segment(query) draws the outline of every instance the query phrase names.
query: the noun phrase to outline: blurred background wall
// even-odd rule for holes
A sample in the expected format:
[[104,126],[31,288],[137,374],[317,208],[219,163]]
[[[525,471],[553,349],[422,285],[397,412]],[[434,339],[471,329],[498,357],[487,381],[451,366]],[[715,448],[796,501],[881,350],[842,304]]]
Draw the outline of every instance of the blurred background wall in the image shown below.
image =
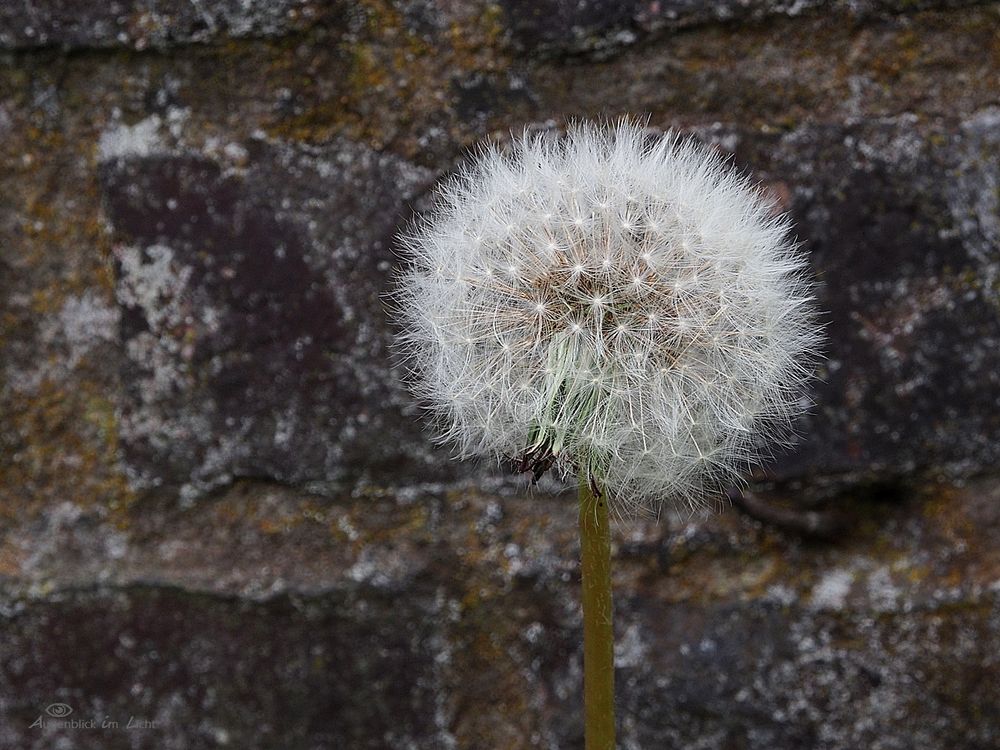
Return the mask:
[[[718,516],[674,515],[618,525],[615,536],[620,737],[622,748],[993,748],[1000,745],[1000,32],[1000,4],[954,0],[622,0],[357,0],[8,0],[0,13],[0,748],[582,748],[575,502],[552,481],[531,492],[490,466],[458,465],[429,443],[387,353],[390,331],[381,297],[392,281],[393,237],[473,143],[530,127],[559,129],[572,117],[648,115],[651,128],[679,128],[734,155],[793,216],[814,270],[831,340],[812,412],[796,448],[759,473],[753,493]],[[57,703],[97,728],[59,727]]]

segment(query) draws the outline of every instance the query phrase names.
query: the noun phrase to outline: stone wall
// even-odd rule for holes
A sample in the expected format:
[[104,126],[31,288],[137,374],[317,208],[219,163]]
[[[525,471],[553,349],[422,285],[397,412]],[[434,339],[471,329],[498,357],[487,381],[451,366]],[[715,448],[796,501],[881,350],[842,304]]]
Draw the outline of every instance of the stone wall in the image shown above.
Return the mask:
[[[617,651],[622,748],[988,748],[1000,743],[1000,212],[1000,4],[976,2],[722,0],[711,2],[332,0],[40,0],[0,6],[0,711],[0,747],[582,748],[573,498],[552,481],[533,491],[489,466],[457,464],[429,442],[387,353],[391,332],[382,301],[396,263],[392,238],[472,144],[525,128],[559,128],[574,117],[648,116],[651,128],[678,128],[733,154],[793,216],[811,261],[830,338],[813,411],[795,448],[759,472],[753,494],[720,515],[622,523],[616,531]],[[43,709],[62,702],[99,728],[63,728]]]

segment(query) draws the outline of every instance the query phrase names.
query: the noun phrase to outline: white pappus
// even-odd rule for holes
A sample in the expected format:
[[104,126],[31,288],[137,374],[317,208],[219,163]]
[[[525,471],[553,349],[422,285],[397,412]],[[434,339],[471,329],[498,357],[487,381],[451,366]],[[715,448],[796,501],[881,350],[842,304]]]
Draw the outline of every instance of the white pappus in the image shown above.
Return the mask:
[[673,134],[656,136],[626,119],[611,127],[585,123],[571,126],[565,136],[523,134],[505,147],[485,146],[437,190],[435,205],[401,241],[410,262],[391,297],[401,329],[396,343],[407,364],[409,383],[436,419],[440,440],[457,445],[459,457],[482,455],[511,459],[537,475],[552,466],[565,473],[581,473],[606,492],[618,511],[657,510],[664,501],[698,504],[726,483],[737,482],[768,445],[788,437],[792,420],[809,405],[803,390],[813,368],[821,336],[803,256],[790,236],[789,219],[776,213],[748,177],[731,168],[715,151]]

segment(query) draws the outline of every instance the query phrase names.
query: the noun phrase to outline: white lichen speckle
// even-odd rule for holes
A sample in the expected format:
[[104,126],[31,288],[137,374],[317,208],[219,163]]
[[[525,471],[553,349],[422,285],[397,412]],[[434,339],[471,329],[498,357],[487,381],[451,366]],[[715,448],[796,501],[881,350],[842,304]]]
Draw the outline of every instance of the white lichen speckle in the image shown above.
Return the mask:
[[116,329],[120,316],[119,310],[109,305],[93,290],[88,290],[82,296],[68,298],[58,313],[59,332],[69,349],[66,365],[72,370],[98,343],[116,340]]
[[643,639],[639,626],[633,622],[626,629],[624,633],[614,644],[614,663],[616,668],[635,668],[641,666],[647,658],[650,648],[649,644]]
[[854,580],[854,574],[848,570],[837,569],[826,573],[812,591],[810,603],[813,608],[839,610],[843,608]]
[[888,612],[896,609],[902,592],[899,587],[894,584],[891,572],[888,567],[880,567],[869,575],[867,583],[867,592],[874,608],[878,611]]
[[101,133],[98,144],[98,156],[101,161],[130,157],[146,157],[164,148],[164,144],[161,133],[163,122],[159,115],[154,114],[132,125],[118,123]]

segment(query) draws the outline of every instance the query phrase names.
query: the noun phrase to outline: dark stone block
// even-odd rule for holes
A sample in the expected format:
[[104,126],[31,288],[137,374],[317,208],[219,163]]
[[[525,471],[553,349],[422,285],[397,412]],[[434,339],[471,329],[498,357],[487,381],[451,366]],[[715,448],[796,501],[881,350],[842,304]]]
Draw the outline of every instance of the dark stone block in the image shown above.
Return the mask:
[[273,36],[306,26],[340,3],[323,0],[250,0],[213,0],[195,3],[184,0],[109,0],[102,2],[87,0],[45,0],[41,2],[6,2],[0,5],[0,47],[11,49],[40,47],[85,48],[128,47],[139,49],[207,41],[220,37],[258,37]]
[[[122,331],[130,365],[122,375],[127,396],[122,423],[124,452],[141,485],[186,484],[188,492],[201,492],[242,475],[301,483],[351,482],[363,478],[382,483],[450,476],[469,467],[437,467],[387,355],[389,329],[379,297],[388,288],[391,236],[406,215],[406,201],[430,182],[430,174],[347,143],[317,151],[252,142],[243,168],[228,168],[204,156],[165,155],[109,160],[102,169],[106,205],[117,238]],[[996,177],[987,154],[998,135],[988,112],[945,139],[918,130],[907,119],[853,126],[808,126],[781,136],[734,132],[738,159],[781,191],[811,258],[829,339],[814,413],[799,425],[802,441],[771,465],[776,477],[865,473],[896,475],[918,469],[945,468],[965,475],[1000,459],[1000,368],[1000,338],[995,289],[998,272],[988,198],[980,189]],[[723,139],[723,131],[703,131],[708,138]]]
[[298,151],[261,142],[251,144],[245,169],[226,168],[203,156],[165,154],[113,159],[101,168],[105,207],[115,232],[121,333],[128,360],[121,377],[126,388],[121,430],[125,457],[139,485],[187,485],[187,492],[200,492],[239,476],[257,476],[301,483],[356,480],[370,472],[398,481],[416,471],[421,477],[436,475],[424,462],[425,442],[412,415],[402,413],[407,402],[387,357],[388,327],[380,295],[388,286],[391,236],[407,215],[406,201],[429,179],[425,172],[346,143],[319,151]]
[[840,22],[882,15],[982,4],[981,0],[803,0],[573,0],[501,0],[513,42],[519,49],[540,55],[584,54],[595,57],[610,56],[640,39],[662,30],[676,30],[711,24],[739,22],[760,22],[773,17],[792,17],[811,14],[834,15]]
[[[6,627],[0,651],[0,689],[5,697],[0,742],[3,748],[73,747],[78,749],[251,747],[263,750],[293,747],[334,748],[439,747],[441,728],[436,726],[437,680],[433,649],[439,624],[423,615],[431,604],[412,601],[402,607],[389,596],[328,596],[318,599],[283,596],[261,603],[140,585],[126,590],[97,590],[63,594],[41,609],[32,607]],[[50,713],[53,703],[66,704],[72,711],[62,719]],[[59,726],[64,720],[95,721],[95,728]]]
[[749,162],[790,191],[787,207],[796,219],[796,231],[810,255],[829,338],[814,414],[800,425],[803,440],[797,450],[776,464],[780,474],[828,474],[843,471],[868,471],[901,475],[917,469],[948,468],[965,475],[1000,460],[1000,316],[996,281],[1000,278],[1000,254],[982,249],[993,242],[989,216],[998,204],[979,191],[996,182],[997,162],[984,154],[970,155],[970,126],[994,144],[1000,136],[996,120],[987,114],[971,122],[964,132],[945,136],[919,133],[907,119],[854,126],[809,127],[779,139],[750,137],[746,145]]

